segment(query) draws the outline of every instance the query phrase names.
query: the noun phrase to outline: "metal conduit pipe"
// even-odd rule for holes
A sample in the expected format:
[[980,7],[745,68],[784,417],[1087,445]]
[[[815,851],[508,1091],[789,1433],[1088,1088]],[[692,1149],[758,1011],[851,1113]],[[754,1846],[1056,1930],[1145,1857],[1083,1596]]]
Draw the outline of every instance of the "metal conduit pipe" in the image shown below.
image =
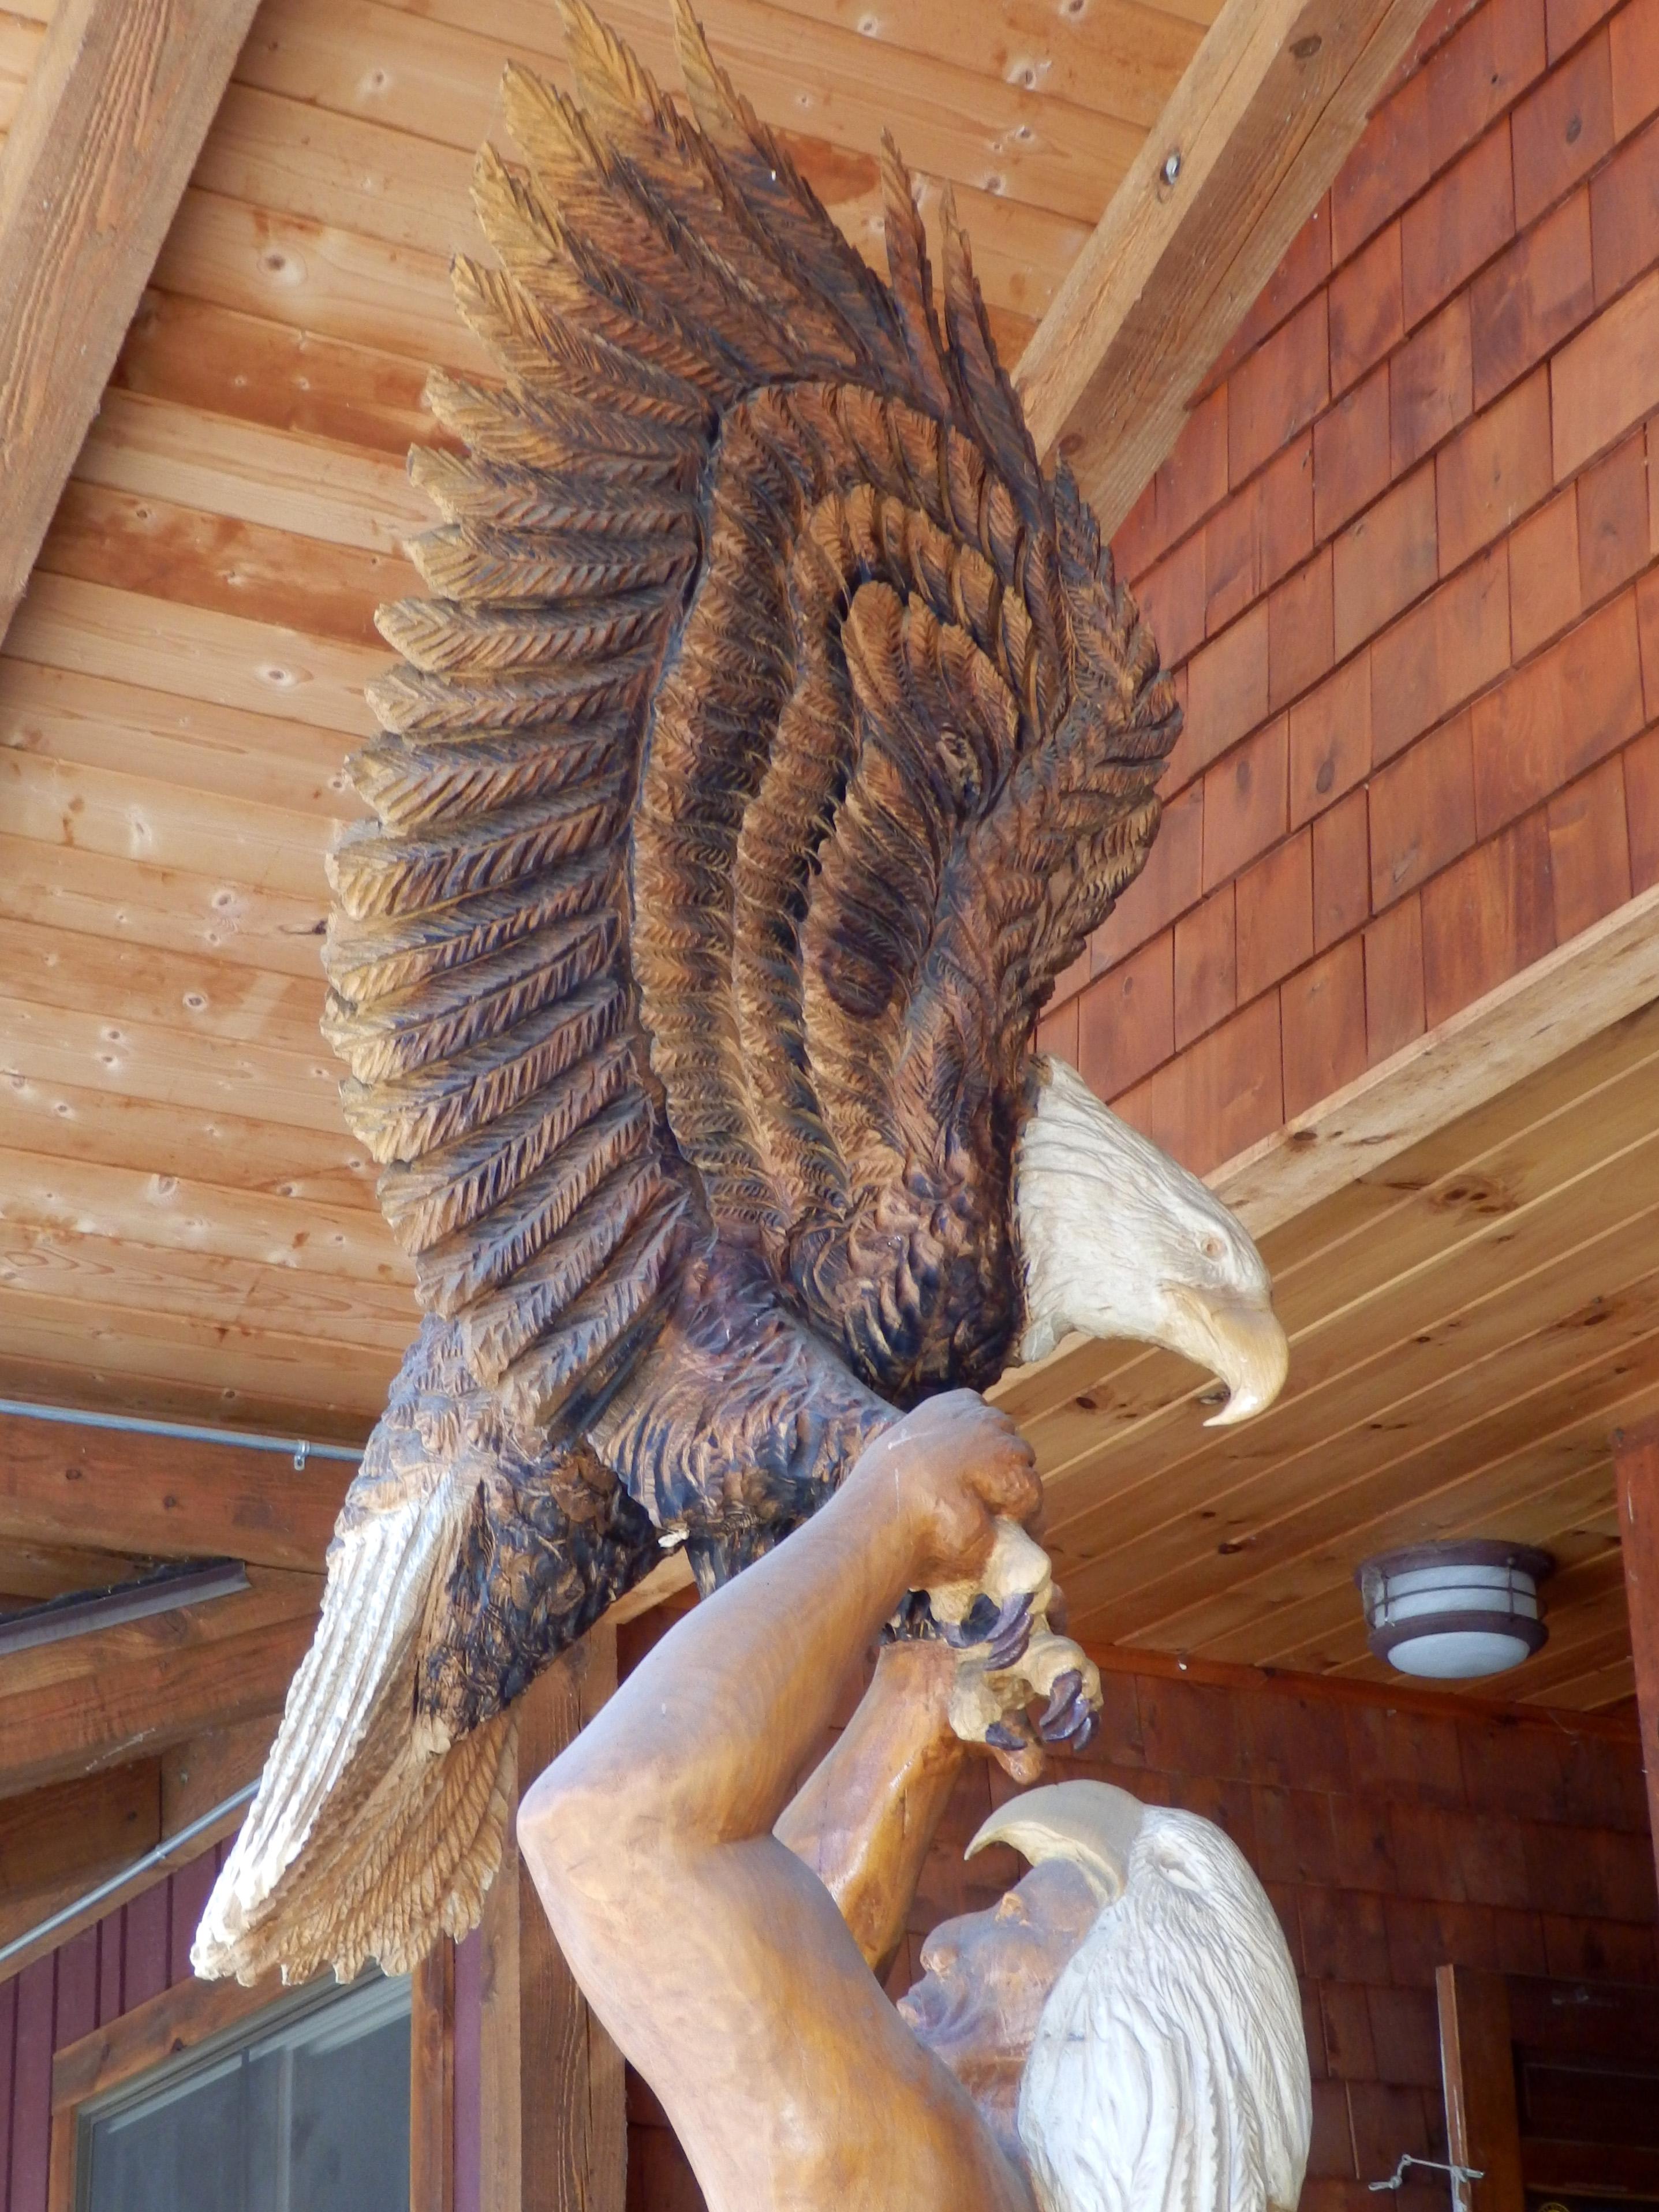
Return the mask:
[[163,1868],[227,1814],[252,1801],[258,1785],[251,1782],[119,1872],[109,1877],[0,1948],[0,1977],[15,1958],[92,1914],[106,1899],[113,1899],[146,1873]]
[[158,1436],[185,1441],[241,1447],[254,1450],[291,1454],[295,1468],[301,1470],[311,1457],[356,1463],[362,1458],[362,1448],[280,1437],[272,1434],[179,1423],[0,1397],[0,1413],[68,1425],[88,1426],[123,1432]]
[[[0,1397],[0,1413],[62,1425],[82,1426],[290,1455],[297,1469],[313,1457],[356,1463],[362,1456],[359,1448],[202,1425],[185,1424]],[[258,1784],[251,1782],[129,1865],[0,1948],[0,1977],[13,1960],[88,1916],[106,1899],[114,1898],[148,1872],[164,1869],[215,1824],[252,1800]]]

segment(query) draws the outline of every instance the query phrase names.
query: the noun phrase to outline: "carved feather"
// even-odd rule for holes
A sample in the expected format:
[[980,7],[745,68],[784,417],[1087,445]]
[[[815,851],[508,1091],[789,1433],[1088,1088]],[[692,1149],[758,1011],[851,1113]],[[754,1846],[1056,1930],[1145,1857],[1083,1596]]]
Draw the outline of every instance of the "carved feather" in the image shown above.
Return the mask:
[[994,343],[954,209],[943,211],[942,317],[912,183],[890,144],[882,154],[889,280],[867,269],[673,0],[687,106],[674,105],[581,0],[559,0],[574,95],[510,68],[504,110],[527,171],[485,149],[475,199],[500,266],[456,263],[457,304],[495,357],[499,385],[435,374],[428,397],[455,451],[413,457],[439,522],[409,549],[434,597],[381,610],[399,665],[368,693],[382,732],[351,763],[375,820],[348,828],[331,854],[326,1035],[346,1061],[345,1119],[384,1170],[380,1191],[428,1315],[341,1517],[318,1645],[297,1680],[258,1806],[220,1883],[198,1948],[205,1972],[411,1960],[436,1930],[470,1925],[500,1843],[511,1697],[657,1556],[653,1512],[684,1526],[702,1574],[731,1571],[812,1508],[896,1399],[997,1373],[1021,1318],[1009,1188],[1032,1026],[1046,993],[1146,857],[1177,712],[1149,635],[1065,471],[1044,475]]

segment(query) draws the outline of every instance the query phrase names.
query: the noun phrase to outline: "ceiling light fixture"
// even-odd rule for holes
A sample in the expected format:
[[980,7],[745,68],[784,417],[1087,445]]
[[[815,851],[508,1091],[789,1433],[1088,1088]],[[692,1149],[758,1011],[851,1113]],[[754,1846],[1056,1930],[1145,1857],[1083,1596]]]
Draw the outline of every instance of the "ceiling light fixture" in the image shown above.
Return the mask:
[[1397,1549],[1366,1560],[1355,1571],[1364,1607],[1370,1650],[1401,1673],[1437,1680],[1469,1680],[1495,1674],[1518,1665],[1541,1648],[1548,1635],[1540,1613],[1537,1587],[1555,1565],[1549,1554],[1528,1546],[1472,1538]]

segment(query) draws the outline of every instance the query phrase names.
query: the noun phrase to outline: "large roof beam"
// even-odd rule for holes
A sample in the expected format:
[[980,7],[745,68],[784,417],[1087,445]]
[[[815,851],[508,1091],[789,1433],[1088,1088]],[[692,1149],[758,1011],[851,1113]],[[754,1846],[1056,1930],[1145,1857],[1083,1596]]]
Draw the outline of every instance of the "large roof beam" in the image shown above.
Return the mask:
[[3,638],[254,14],[256,0],[59,0],[0,158],[0,629]]
[[1340,167],[1427,10],[1428,0],[1227,0],[1024,353],[1014,375],[1039,451],[1060,442],[1109,538],[1175,444],[1194,394]]

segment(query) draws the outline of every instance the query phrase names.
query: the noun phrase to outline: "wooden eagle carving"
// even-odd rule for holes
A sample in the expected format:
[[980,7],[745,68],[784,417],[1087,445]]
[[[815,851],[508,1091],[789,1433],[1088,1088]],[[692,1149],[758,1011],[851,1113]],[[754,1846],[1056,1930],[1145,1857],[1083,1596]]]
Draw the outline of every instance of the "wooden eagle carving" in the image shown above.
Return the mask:
[[410,550],[433,595],[380,611],[401,664],[371,691],[382,732],[352,763],[377,819],[346,831],[331,857],[326,1035],[346,1061],[345,1117],[379,1163],[386,1218],[416,1264],[423,1321],[351,1486],[331,1552],[324,1612],[251,1813],[205,1914],[193,1955],[201,1974],[400,1968],[473,1923],[502,1843],[512,1698],[678,1540],[707,1590],[808,1516],[896,1408],[952,1385],[982,1386],[1076,1327],[1174,1345],[1223,1376],[1237,1419],[1277,1391],[1285,1350],[1255,1248],[1206,1192],[1030,1047],[1042,1000],[1146,858],[1179,712],[1153,643],[1067,473],[1044,474],[991,339],[964,237],[945,204],[942,324],[911,182],[890,144],[884,155],[888,282],[868,270],[715,62],[683,0],[676,17],[686,99],[675,105],[579,0],[559,0],[578,97],[509,69],[505,114],[527,168],[480,155],[475,198],[499,267],[457,263],[460,309],[501,365],[499,386],[435,375],[429,404],[459,446],[410,458],[443,521]]

